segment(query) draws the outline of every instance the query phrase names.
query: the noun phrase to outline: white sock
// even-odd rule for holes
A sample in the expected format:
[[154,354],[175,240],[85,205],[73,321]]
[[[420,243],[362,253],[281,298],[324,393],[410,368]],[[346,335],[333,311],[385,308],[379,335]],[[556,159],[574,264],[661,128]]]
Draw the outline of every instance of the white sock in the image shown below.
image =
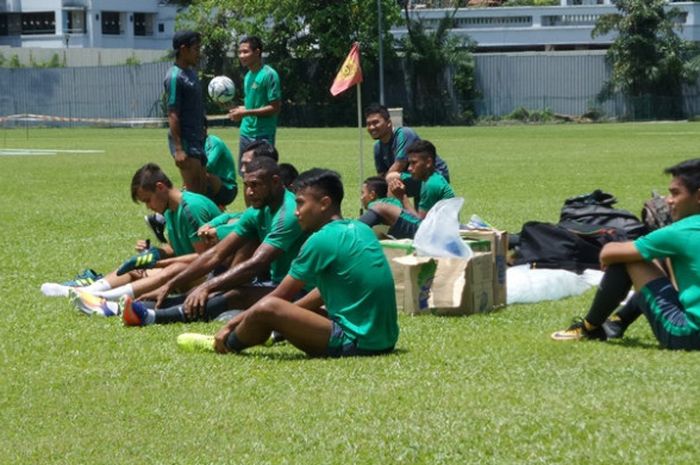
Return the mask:
[[68,291],[73,288],[56,283],[45,283],[41,285],[41,291],[45,296],[52,297],[68,297]]
[[106,279],[103,278],[96,281],[90,285],[80,289],[88,292],[93,293],[104,291],[112,289],[112,287]]
[[147,309],[147,314],[144,323],[144,325],[151,325],[155,323],[155,321],[156,315],[154,310],[152,309]]
[[134,294],[133,287],[131,283],[111,289],[102,291],[96,291],[90,292],[95,295],[100,296],[111,301],[118,301],[123,295],[127,295],[133,298],[135,297]]

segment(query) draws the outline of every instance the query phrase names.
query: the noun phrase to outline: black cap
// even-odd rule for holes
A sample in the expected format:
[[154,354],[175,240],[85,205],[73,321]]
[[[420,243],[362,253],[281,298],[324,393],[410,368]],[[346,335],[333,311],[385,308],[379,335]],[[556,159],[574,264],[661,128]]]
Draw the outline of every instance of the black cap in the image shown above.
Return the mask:
[[173,48],[174,50],[178,50],[182,46],[190,46],[196,43],[201,41],[201,33],[189,30],[181,30],[183,31],[178,31],[174,34],[172,42]]

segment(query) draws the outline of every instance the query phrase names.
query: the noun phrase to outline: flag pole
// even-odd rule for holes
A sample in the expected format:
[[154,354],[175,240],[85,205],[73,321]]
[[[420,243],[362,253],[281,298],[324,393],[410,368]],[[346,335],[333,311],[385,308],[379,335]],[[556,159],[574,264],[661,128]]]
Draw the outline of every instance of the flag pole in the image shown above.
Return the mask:
[[[359,140],[359,174],[360,178],[359,182],[360,192],[360,197],[362,190],[362,184],[364,180],[363,155],[363,132],[362,115],[361,92],[361,83],[356,84],[357,102],[357,112]],[[360,215],[362,215],[363,211],[362,205],[360,208]]]

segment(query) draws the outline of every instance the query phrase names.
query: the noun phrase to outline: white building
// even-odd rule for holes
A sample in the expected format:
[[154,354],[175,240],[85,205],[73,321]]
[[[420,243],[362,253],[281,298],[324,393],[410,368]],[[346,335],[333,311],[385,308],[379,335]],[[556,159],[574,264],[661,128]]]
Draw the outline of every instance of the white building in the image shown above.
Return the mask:
[[177,7],[158,0],[0,0],[0,46],[50,48],[108,48],[131,49],[170,50],[174,30]]
[[[598,18],[604,14],[616,13],[618,9],[608,0],[562,0],[559,6],[500,7],[478,7],[460,8],[455,16],[456,25],[450,32],[458,36],[468,36],[477,42],[477,50],[482,52],[602,49],[609,47],[615,36],[611,34],[593,39],[591,33]],[[669,3],[669,7],[675,7],[681,10],[679,35],[686,40],[700,42],[700,3],[692,2]],[[420,18],[428,30],[436,27],[442,17],[452,12],[452,9],[423,8],[418,4],[414,3],[409,15],[416,19]],[[392,32],[397,39],[407,35],[406,25],[392,27]]]

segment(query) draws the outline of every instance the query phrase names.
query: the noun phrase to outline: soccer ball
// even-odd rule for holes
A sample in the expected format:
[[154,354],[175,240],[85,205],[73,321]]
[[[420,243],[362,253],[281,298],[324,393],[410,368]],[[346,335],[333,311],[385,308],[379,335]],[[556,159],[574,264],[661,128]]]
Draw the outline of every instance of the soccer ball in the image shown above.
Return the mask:
[[227,103],[233,100],[235,93],[235,86],[232,80],[226,76],[215,76],[210,82],[208,86],[208,94],[212,100],[218,103]]

